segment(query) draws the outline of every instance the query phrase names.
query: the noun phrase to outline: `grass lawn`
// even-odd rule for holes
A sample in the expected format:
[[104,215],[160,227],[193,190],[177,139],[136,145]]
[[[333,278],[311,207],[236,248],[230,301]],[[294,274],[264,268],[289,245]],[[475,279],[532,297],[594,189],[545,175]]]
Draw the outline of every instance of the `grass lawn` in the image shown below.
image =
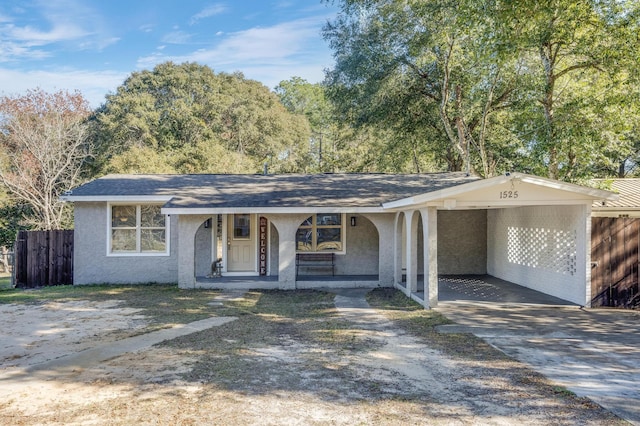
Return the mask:
[[[374,289],[366,296],[378,319],[355,322],[336,309],[333,293],[309,290],[285,291],[272,290],[248,291],[241,297],[214,303],[219,290],[182,290],[173,285],[149,285],[127,286],[59,286],[30,290],[12,289],[0,291],[0,304],[32,305],[35,309],[48,302],[120,300],[119,306],[141,309],[149,325],[142,332],[217,316],[238,318],[232,322],[165,341],[146,351],[122,356],[80,373],[73,385],[97,383],[99,388],[69,390],[61,400],[47,401],[43,395],[35,395],[26,405],[33,413],[32,400],[43,404],[40,414],[23,415],[18,400],[0,403],[0,424],[4,414],[16,424],[81,423],[90,419],[119,419],[112,424],[162,423],[183,424],[445,424],[515,424],[619,424],[618,420],[600,407],[561,388],[470,334],[438,334],[436,326],[450,322],[435,310],[426,310],[394,289]],[[109,395],[87,404],[87,394],[103,392]],[[412,355],[403,362],[405,344]],[[136,378],[126,375],[135,370]],[[70,315],[62,312],[62,321]]]
[[7,275],[2,274],[1,276],[0,274],[0,291],[11,289],[11,277]]

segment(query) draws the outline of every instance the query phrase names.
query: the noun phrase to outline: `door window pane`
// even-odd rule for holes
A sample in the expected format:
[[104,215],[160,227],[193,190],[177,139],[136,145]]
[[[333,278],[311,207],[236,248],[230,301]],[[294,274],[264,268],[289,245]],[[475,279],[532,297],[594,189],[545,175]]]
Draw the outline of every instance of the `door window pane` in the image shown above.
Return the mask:
[[234,239],[251,239],[250,215],[248,214],[234,214]]

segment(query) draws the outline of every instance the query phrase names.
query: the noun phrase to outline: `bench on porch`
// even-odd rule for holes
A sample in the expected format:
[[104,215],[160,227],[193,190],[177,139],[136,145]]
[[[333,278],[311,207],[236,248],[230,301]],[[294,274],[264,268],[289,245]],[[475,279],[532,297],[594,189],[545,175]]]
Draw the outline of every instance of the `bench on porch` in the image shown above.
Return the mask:
[[308,270],[331,270],[331,275],[335,276],[335,253],[298,253],[296,256],[296,276],[298,276],[301,268]]

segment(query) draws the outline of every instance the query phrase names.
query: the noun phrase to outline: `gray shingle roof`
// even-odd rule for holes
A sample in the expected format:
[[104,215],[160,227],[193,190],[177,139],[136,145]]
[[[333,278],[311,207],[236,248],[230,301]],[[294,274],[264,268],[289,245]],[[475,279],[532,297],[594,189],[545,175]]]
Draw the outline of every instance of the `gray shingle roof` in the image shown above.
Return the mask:
[[640,209],[640,178],[626,178],[622,179],[614,179],[610,180],[604,179],[593,180],[602,186],[607,186],[608,189],[619,194],[618,200],[614,201],[607,201],[603,207],[601,202],[594,203],[593,208],[599,210],[634,209]]
[[173,198],[164,206],[170,208],[241,208],[245,207],[264,208],[309,207],[380,207],[383,203],[455,186],[481,179],[464,173],[437,173],[433,174],[325,174],[303,175],[299,174],[265,175],[108,175],[74,189],[69,198],[89,196],[111,197],[120,196],[168,196]]

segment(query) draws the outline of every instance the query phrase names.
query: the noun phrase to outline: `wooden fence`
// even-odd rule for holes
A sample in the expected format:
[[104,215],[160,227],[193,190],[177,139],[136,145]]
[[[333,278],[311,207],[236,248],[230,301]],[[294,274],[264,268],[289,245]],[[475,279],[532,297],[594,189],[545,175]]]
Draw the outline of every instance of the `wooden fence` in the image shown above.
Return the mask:
[[593,217],[592,222],[592,251],[591,255],[592,265],[592,278],[591,282],[593,307],[604,306],[628,308],[640,308],[639,277],[640,243],[640,219],[634,218],[601,218]]
[[65,284],[73,284],[73,230],[53,230],[49,231],[19,231],[14,249],[15,255],[15,287],[28,288]]

